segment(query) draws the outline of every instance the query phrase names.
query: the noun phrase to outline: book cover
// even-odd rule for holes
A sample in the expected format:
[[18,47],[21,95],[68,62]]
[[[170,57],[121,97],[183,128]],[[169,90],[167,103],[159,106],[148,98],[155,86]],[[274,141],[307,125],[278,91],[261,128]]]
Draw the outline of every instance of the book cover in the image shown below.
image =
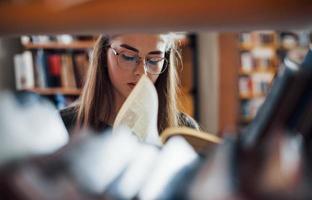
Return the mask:
[[76,83],[78,88],[82,88],[85,82],[89,65],[89,62],[88,55],[84,53],[79,53],[81,54],[75,54],[74,57],[74,70],[76,79]]
[[36,82],[36,86],[40,88],[45,88],[48,86],[48,82],[47,78],[48,78],[47,64],[47,60],[46,55],[42,49],[41,49],[37,51],[35,58],[35,68]]
[[71,55],[67,54],[61,56],[62,61],[61,72],[61,83],[62,87],[67,88],[77,88],[74,71],[73,62]]

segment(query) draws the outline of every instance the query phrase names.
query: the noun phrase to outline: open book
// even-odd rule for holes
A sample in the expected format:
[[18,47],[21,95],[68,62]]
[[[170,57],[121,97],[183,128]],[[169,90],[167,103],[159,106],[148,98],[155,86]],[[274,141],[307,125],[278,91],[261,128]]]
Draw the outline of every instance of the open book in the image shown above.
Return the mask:
[[159,136],[157,127],[158,105],[158,97],[156,89],[154,85],[146,75],[143,75],[124,103],[120,109],[116,117],[113,127],[113,134],[117,131],[119,126],[126,126],[142,141],[153,144],[160,145],[161,143]]
[[195,137],[198,139],[212,143],[217,144],[221,141],[218,137],[211,134],[198,131],[188,128],[184,127],[176,128],[169,128],[165,130],[161,135],[166,136],[161,138],[158,133],[157,123],[158,115],[158,97],[156,89],[153,84],[147,76],[143,75],[122,106],[117,115],[113,127],[113,134],[116,134],[118,131],[118,127],[125,126],[129,128],[139,139],[141,141],[152,144],[160,145],[166,142],[167,138],[168,138],[174,135],[179,135],[190,137]]

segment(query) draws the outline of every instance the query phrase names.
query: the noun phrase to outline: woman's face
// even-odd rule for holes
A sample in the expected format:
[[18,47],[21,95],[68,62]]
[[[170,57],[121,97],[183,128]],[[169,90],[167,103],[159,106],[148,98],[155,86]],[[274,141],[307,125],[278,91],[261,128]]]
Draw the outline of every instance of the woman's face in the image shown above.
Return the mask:
[[[118,36],[112,39],[110,47],[112,47],[108,49],[107,57],[108,69],[109,77],[113,85],[115,94],[119,98],[125,99],[130,93],[143,74],[147,75],[153,83],[155,83],[159,75],[154,75],[147,72],[144,67],[144,63],[148,60],[152,62],[162,60],[165,55],[166,42],[160,35],[140,34],[128,34]],[[134,62],[135,59],[139,62]],[[131,63],[136,63],[132,66]]]

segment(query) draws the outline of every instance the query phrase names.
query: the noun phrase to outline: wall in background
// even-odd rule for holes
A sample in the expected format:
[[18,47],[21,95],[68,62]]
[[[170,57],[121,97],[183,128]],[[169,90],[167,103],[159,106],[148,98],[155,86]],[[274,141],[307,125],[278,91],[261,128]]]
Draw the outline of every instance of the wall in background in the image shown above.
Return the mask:
[[14,67],[13,58],[15,54],[20,53],[22,52],[22,48],[19,39],[15,38],[0,38],[0,90],[11,90],[15,89],[15,84]]
[[240,57],[238,49],[238,33],[219,33],[219,61],[220,59],[219,66],[219,121],[218,125],[219,129],[219,135],[232,134],[237,132],[237,119],[239,115],[238,107],[238,90],[237,86],[238,78],[238,72],[240,64]]
[[198,48],[198,77],[199,97],[199,122],[203,130],[213,134],[217,134],[219,130],[218,124],[219,118],[219,47],[218,34],[213,32],[207,33],[203,32],[198,34],[198,42],[197,40]]

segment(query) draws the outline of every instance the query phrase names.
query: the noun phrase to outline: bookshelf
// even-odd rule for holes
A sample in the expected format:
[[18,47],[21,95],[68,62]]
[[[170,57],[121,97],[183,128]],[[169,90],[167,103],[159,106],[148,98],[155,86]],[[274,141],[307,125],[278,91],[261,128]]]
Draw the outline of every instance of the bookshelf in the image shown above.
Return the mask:
[[253,32],[244,32],[239,34],[239,44],[238,46],[240,58],[240,64],[238,72],[238,85],[239,107],[238,127],[243,127],[251,122],[256,114],[258,109],[264,101],[266,96],[270,90],[271,84],[277,72],[280,61],[277,54],[279,47],[278,34],[273,31],[255,31]]
[[37,44],[29,43],[23,45],[25,49],[29,49],[27,50],[34,49],[52,49],[50,50],[57,49],[70,49],[68,50],[75,49],[91,49],[94,45],[95,41],[75,41],[67,44],[66,43],[54,42],[46,42],[41,44]]
[[239,75],[244,75],[248,76],[246,75],[262,74],[271,74],[275,75],[277,72],[276,68],[272,67],[267,68],[269,69],[264,69],[266,70],[259,68],[261,69],[256,69],[249,71],[245,70],[245,71],[241,69],[239,71]]
[[308,46],[311,41],[311,33],[303,31],[299,32],[259,31],[254,31],[252,32],[244,32],[239,34],[239,40],[238,45],[240,60],[238,72],[238,86],[239,108],[238,127],[242,128],[251,122],[256,114],[260,106],[261,106],[270,90],[273,81],[278,71],[285,56],[294,51],[299,49],[301,51],[307,50]]
[[265,94],[261,93],[256,94],[248,93],[246,94],[240,94],[240,99],[244,99],[243,100],[245,99],[248,100],[249,99],[260,98],[265,97]]
[[87,36],[81,35],[77,36],[69,35],[55,35],[51,36],[47,35],[33,35],[29,36],[21,36],[21,43],[24,48],[24,53],[15,55],[14,59],[16,84],[16,90],[21,91],[35,93],[49,99],[60,109],[67,106],[79,97],[84,83],[89,65],[89,60],[90,54],[95,43],[95,36]]
[[[58,104],[55,99],[57,97],[63,101],[65,101],[62,106],[66,106],[79,97],[84,82],[80,79],[85,79],[89,62],[90,54],[95,43],[95,36],[81,36],[77,37],[69,35],[56,35],[52,36],[44,35],[34,35],[30,36],[21,36],[21,42],[25,52],[19,56],[22,63],[21,68],[25,70],[26,81],[21,78],[16,77],[17,83],[17,90],[20,91],[35,93],[50,99],[56,104]],[[180,110],[194,117],[195,113],[193,87],[193,81],[194,55],[193,56],[194,48],[189,36],[185,33],[178,33],[176,40],[176,44],[181,51],[183,65],[178,68],[183,69],[183,73],[180,73],[182,93],[179,96],[180,106]],[[64,73],[63,69],[68,69]],[[18,68],[18,64],[14,67]],[[16,72],[24,70],[16,70]],[[81,41],[79,38],[83,38]]]

